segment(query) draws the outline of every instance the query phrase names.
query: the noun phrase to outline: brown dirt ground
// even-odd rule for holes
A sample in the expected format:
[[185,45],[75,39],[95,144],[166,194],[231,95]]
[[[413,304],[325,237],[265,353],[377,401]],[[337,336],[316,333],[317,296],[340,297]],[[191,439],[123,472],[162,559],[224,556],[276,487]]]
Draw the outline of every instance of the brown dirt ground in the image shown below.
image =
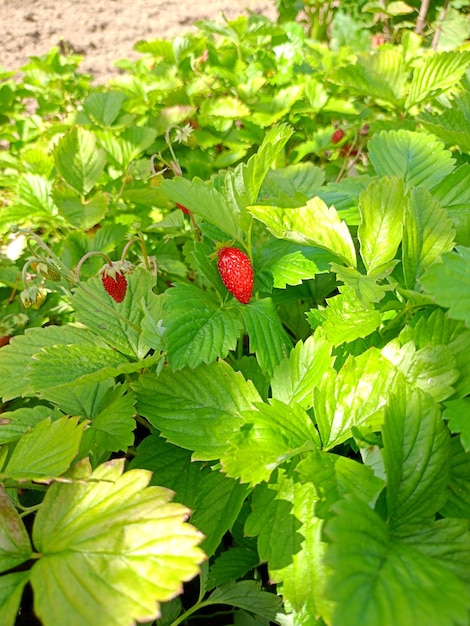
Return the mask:
[[133,51],[133,44],[142,39],[169,39],[194,28],[194,22],[201,19],[222,20],[224,15],[231,20],[242,14],[261,13],[272,19],[276,19],[277,13],[274,0],[96,0],[0,0],[0,66],[8,70],[18,70],[32,55],[39,56],[45,54],[53,47],[63,43],[68,49],[84,56],[80,70],[92,74],[97,82],[101,83],[118,74],[113,62],[121,58],[136,59],[139,55]]

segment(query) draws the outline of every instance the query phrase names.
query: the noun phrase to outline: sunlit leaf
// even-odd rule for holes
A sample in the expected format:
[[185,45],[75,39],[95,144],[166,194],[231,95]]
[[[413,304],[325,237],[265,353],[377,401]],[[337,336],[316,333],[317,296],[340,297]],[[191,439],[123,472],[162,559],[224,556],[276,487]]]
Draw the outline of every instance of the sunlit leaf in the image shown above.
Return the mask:
[[81,480],[68,484],[53,484],[48,491],[33,526],[34,544],[42,554],[31,570],[31,581],[35,595],[35,611],[45,626],[51,626],[65,621],[72,626],[81,626],[85,624],[127,626],[135,620],[144,621],[153,620],[159,616],[159,603],[169,600],[182,591],[182,583],[194,577],[198,572],[198,565],[204,558],[203,552],[197,547],[202,538],[199,532],[185,522],[189,512],[184,506],[170,502],[173,493],[161,487],[148,487],[150,473],[143,470],[133,470],[123,473],[124,459],[111,461],[100,466],[92,473],[91,468],[84,463],[79,474]]

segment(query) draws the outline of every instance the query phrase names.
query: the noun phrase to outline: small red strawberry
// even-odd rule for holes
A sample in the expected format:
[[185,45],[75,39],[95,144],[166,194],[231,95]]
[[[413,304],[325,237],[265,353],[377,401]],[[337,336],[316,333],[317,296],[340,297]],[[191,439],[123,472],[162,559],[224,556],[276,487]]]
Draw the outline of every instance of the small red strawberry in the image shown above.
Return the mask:
[[218,269],[223,283],[230,293],[243,304],[247,304],[250,300],[252,296],[254,280],[254,272],[250,260],[246,254],[237,248],[233,247],[224,247],[218,251]]
[[111,265],[107,264],[101,268],[100,273],[102,283],[106,291],[115,302],[120,303],[124,300],[127,289],[127,283],[126,274],[132,269],[132,265],[128,262],[116,262]]
[[183,205],[179,203],[178,202],[176,206],[184,213],[188,215],[191,215],[191,211],[188,209]]
[[340,128],[336,130],[331,137],[331,141],[333,144],[337,144],[338,143],[342,140],[345,135],[345,132],[341,129]]

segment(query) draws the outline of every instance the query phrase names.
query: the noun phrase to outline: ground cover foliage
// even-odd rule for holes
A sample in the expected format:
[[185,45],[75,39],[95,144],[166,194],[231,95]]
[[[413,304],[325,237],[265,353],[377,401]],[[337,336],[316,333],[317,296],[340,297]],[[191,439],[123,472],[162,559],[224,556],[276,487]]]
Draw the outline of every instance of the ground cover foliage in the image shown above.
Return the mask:
[[[440,626],[468,625],[470,614],[470,361],[470,55],[466,6],[431,4],[426,15],[416,3],[282,2],[276,24],[255,14],[226,23],[201,22],[196,33],[136,44],[140,61],[118,61],[122,74],[99,88],[79,71],[80,58],[52,50],[44,58],[32,58],[18,79],[4,70],[0,75],[0,179],[2,252],[0,262],[0,393],[3,403],[0,426],[0,622],[6,626],[25,623],[113,626],[139,622],[167,626],[206,624],[375,626],[429,624]],[[236,247],[248,256],[254,272],[253,296],[245,304],[230,294],[216,267],[219,246]],[[119,298],[106,293],[99,269],[122,274]]]

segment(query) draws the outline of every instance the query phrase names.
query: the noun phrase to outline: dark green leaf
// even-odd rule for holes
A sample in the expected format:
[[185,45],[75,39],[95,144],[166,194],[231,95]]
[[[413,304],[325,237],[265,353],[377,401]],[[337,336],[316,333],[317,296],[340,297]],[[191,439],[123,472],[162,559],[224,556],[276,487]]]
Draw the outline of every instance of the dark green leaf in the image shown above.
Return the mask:
[[163,306],[165,330],[164,339],[167,345],[169,365],[175,370],[188,366],[194,368],[204,363],[211,363],[217,359],[226,357],[230,350],[234,350],[239,336],[242,330],[242,326],[235,309],[220,306],[219,302],[209,293],[190,285],[178,285],[169,291]]

